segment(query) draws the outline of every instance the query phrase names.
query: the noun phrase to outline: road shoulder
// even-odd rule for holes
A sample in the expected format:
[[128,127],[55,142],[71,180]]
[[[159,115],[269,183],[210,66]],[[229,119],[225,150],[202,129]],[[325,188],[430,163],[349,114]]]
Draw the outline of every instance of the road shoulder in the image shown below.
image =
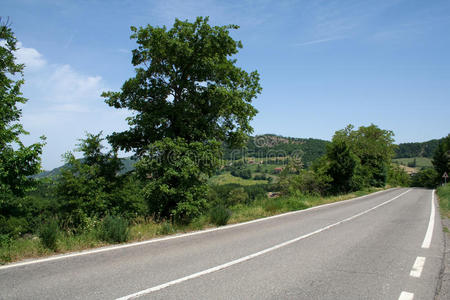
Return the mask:
[[[450,231],[449,233],[450,227],[450,218],[447,217],[441,214],[441,218],[444,238],[444,252],[441,270],[441,272],[437,289],[436,298],[434,299],[450,299]],[[438,202],[439,205],[439,201]]]

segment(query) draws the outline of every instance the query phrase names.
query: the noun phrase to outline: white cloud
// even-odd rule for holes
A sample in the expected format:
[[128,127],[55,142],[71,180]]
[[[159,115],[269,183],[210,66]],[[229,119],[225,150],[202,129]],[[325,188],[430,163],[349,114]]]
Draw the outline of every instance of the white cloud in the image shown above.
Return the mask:
[[38,50],[31,48],[26,48],[21,45],[21,49],[16,52],[17,61],[25,64],[25,83],[22,89],[24,96],[30,100],[22,107],[23,115],[21,121],[26,129],[31,134],[22,138],[24,144],[30,144],[38,141],[40,135],[44,135],[48,138],[42,157],[44,169],[51,169],[62,164],[61,155],[67,151],[73,150],[79,139],[85,137],[85,132],[96,133],[103,131],[105,135],[109,134],[114,131],[122,131],[128,127],[125,118],[131,114],[125,110],[121,111],[108,107],[100,96],[102,92],[110,89],[103,78],[98,75],[84,74],[68,64],[50,64]]
[[18,49],[15,53],[16,59],[17,62],[21,64],[25,64],[26,70],[29,71],[35,71],[40,69],[46,65],[47,63],[43,57],[41,53],[39,53],[36,49],[23,47],[22,43],[19,42],[17,43]]
[[40,80],[41,88],[45,88],[45,97],[47,101],[54,102],[77,105],[85,105],[94,99],[98,99],[101,93],[106,87],[101,76],[90,76],[82,74],[76,71],[69,65],[58,65],[50,67],[50,75],[44,80]]

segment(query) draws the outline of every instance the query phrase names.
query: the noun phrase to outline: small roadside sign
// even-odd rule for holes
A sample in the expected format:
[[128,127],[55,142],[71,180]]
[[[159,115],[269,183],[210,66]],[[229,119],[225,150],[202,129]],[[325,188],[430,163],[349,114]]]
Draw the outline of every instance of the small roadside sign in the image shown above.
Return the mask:
[[444,175],[443,173],[442,178],[444,178],[445,182],[446,185],[447,182],[447,178],[449,177],[446,171],[445,173],[444,171]]

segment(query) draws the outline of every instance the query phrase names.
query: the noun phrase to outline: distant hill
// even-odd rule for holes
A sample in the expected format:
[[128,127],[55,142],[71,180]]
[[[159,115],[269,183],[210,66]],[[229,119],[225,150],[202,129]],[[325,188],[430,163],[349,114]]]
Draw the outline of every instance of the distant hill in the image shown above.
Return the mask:
[[[53,178],[59,175],[62,171],[63,170],[69,166],[66,164],[62,166],[61,166],[49,171],[44,171],[34,176],[34,178],[38,179],[45,178],[50,177],[48,178]],[[129,157],[125,158],[121,158],[122,164],[123,162],[123,167],[120,173],[123,174],[128,172],[134,170],[134,166],[133,166],[136,162],[137,160],[132,157]]]
[[[257,136],[250,137],[246,145],[243,149],[230,149],[224,146],[224,154],[223,158],[228,160],[235,159],[239,159],[243,156],[259,158],[282,157],[296,155],[300,155],[305,166],[309,166],[313,161],[326,153],[326,147],[330,142],[325,140],[310,138],[301,138],[285,137],[273,134],[265,134]],[[431,158],[439,143],[443,139],[434,139],[429,141],[418,143],[403,143],[399,144],[395,154],[395,158],[411,158],[424,157]],[[63,165],[50,171],[45,171],[35,176],[35,178],[54,177],[60,174],[67,165]],[[137,161],[131,157],[121,158],[124,165],[122,173],[128,172],[134,169],[133,165]]]
[[331,142],[325,140],[309,138],[297,138],[287,137],[271,134],[266,134],[248,138],[249,139],[245,148],[236,150],[224,148],[224,159],[238,159],[245,155],[249,157],[266,158],[272,157],[301,156],[303,162],[306,166],[310,165],[313,161],[326,153],[326,145]]
[[421,157],[425,157],[432,158],[434,153],[440,142],[443,138],[441,139],[435,139],[424,142],[408,143],[403,143],[399,144],[395,154],[395,158],[406,158]]
[[[303,162],[307,167],[310,163],[326,153],[326,145],[330,142],[324,140],[309,138],[308,139],[302,138],[285,137],[272,134],[267,134],[254,137],[250,137],[246,147],[240,150],[234,150],[224,147],[224,159],[238,159],[244,155],[251,157],[279,157],[297,155],[301,155]],[[63,169],[68,166],[64,165],[49,171],[44,171],[33,177],[37,178],[54,177],[60,174]],[[133,165],[137,161],[131,157],[121,158],[124,167],[121,173],[125,173],[134,169]]]

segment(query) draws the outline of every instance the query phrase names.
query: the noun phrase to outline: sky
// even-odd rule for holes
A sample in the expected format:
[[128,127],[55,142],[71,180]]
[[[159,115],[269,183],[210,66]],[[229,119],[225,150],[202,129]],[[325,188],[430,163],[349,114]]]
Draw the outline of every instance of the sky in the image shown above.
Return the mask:
[[73,149],[86,132],[108,134],[128,129],[125,118],[130,115],[129,111],[110,108],[99,95],[104,91],[118,91],[126,79],[135,76],[131,61],[131,50],[136,48],[135,40],[130,40],[130,26],[172,26],[175,18],[192,21],[198,16],[209,16],[211,25],[237,24],[240,28],[231,32],[232,38],[242,41],[244,46],[236,56],[238,66],[248,71],[257,70],[260,74],[263,91],[253,103],[259,112],[252,122],[255,134],[271,133],[293,137],[331,139],[335,131],[351,123],[356,127],[373,124],[394,132],[396,143],[425,141],[445,136],[450,133],[450,0],[395,0],[279,1],[259,0],[223,1],[209,0],[87,1],[55,0],[1,0],[0,15],[10,20],[11,26],[19,42],[20,50],[16,53],[17,61],[26,65],[23,93],[29,100],[23,107],[22,124],[31,133],[21,139],[26,144],[36,143],[42,134],[48,138],[42,157],[43,168],[47,170],[63,165],[62,154]]

